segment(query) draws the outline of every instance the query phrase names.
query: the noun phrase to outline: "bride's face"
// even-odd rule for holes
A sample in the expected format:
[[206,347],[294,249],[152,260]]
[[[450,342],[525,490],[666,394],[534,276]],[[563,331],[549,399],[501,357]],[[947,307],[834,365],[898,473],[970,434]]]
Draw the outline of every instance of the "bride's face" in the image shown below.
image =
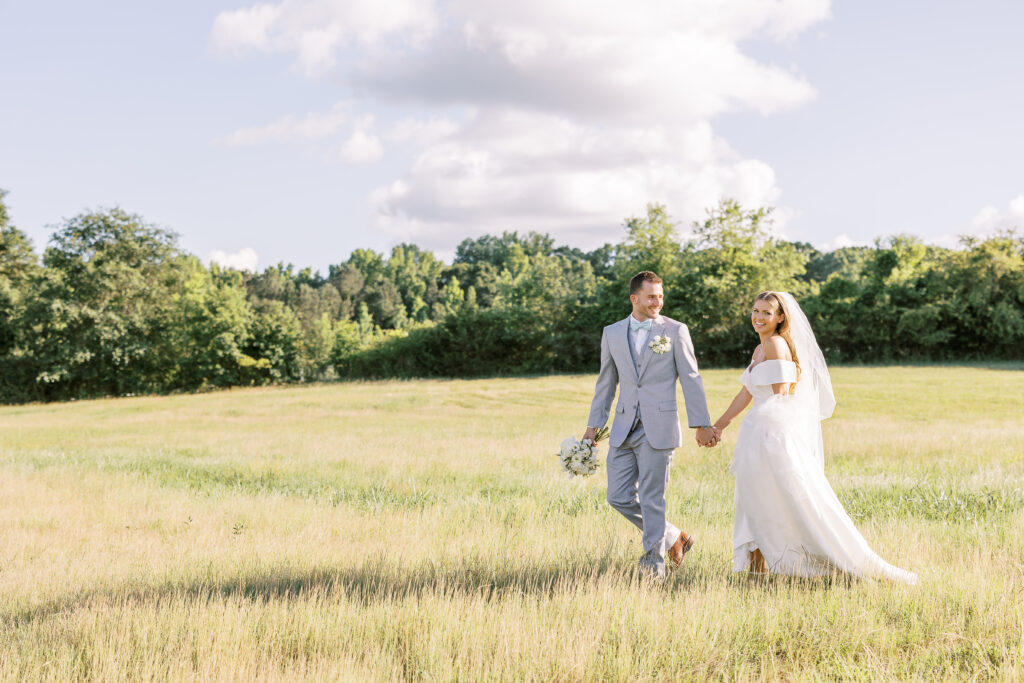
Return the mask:
[[755,300],[751,314],[751,320],[753,327],[758,334],[772,334],[783,320],[783,317],[774,302],[762,300]]

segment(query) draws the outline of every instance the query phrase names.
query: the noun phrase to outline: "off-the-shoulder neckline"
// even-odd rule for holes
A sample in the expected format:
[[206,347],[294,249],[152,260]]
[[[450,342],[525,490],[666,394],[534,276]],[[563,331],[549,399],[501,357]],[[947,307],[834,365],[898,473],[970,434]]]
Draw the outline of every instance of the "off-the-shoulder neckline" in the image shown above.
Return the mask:
[[752,372],[757,367],[765,363],[770,362],[787,363],[795,365],[794,361],[783,359],[765,359],[749,366],[747,370],[748,372]]

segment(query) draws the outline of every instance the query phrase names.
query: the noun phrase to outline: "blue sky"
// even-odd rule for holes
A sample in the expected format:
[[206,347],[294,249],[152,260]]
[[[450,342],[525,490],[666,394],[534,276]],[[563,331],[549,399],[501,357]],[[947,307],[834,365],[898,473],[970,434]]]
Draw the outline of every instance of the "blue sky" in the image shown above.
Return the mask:
[[1024,139],[1019,135],[1024,48],[1015,32],[1024,24],[1024,10],[1013,2],[830,3],[823,0],[638,2],[630,3],[522,0],[514,4],[489,0],[286,0],[262,4],[184,1],[173,3],[0,3],[0,60],[6,65],[0,103],[0,179],[13,221],[42,248],[53,225],[86,209],[116,205],[179,233],[184,247],[206,259],[263,267],[281,261],[323,270],[361,246],[384,251],[405,240],[449,256],[462,238],[508,229],[548,231],[564,242],[587,248],[622,237],[621,220],[660,200],[685,226],[721,195],[777,207],[779,233],[830,248],[904,231],[947,246],[959,235],[1024,225]]

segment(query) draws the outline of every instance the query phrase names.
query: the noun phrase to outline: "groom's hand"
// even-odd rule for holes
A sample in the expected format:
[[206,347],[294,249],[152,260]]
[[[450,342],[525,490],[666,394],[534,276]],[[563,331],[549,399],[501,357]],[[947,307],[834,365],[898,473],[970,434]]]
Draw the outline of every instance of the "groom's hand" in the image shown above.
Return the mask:
[[715,427],[711,426],[706,428],[702,427],[697,429],[696,434],[696,440],[699,446],[710,447],[716,446],[720,439],[720,433]]
[[585,432],[581,440],[589,440],[593,441],[597,433],[598,429],[593,427],[588,427]]

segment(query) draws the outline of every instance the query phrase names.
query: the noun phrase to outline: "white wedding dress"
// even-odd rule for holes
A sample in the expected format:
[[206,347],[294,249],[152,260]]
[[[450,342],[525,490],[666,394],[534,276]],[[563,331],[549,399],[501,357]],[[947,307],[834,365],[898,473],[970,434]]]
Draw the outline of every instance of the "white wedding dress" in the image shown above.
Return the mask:
[[[867,578],[881,578],[911,584],[917,583],[917,575],[889,564],[873,552],[844,509],[826,478],[820,420],[832,412],[831,384],[828,380],[825,411],[820,414],[815,405],[815,381],[806,370],[793,395],[773,394],[772,383],[797,382],[796,364],[783,360],[765,360],[746,370],[739,379],[753,397],[753,405],[743,421],[736,442],[731,470],[735,479],[734,572],[748,569],[751,551],[760,549],[770,573],[808,577],[842,573]],[[801,401],[810,394],[813,402]],[[798,357],[805,358],[803,351],[798,351]]]

